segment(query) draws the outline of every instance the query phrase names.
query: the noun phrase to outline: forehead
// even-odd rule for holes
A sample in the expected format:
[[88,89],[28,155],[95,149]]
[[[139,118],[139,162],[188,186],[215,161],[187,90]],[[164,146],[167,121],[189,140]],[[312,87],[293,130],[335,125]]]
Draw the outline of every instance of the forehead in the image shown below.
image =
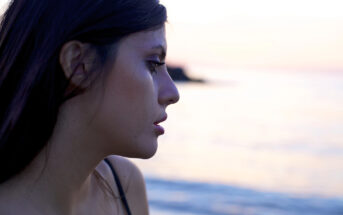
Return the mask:
[[150,49],[157,46],[162,46],[165,50],[167,47],[165,32],[165,28],[161,26],[161,28],[154,30],[144,31],[135,33],[130,35],[122,41],[122,44],[132,48],[139,49]]

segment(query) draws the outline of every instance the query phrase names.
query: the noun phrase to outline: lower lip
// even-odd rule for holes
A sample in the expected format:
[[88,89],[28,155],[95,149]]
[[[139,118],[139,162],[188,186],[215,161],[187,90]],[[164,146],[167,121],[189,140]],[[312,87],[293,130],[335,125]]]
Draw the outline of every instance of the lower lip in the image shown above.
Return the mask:
[[161,135],[165,134],[163,133],[165,132],[163,127],[159,125],[154,124],[155,128],[155,130],[156,134]]

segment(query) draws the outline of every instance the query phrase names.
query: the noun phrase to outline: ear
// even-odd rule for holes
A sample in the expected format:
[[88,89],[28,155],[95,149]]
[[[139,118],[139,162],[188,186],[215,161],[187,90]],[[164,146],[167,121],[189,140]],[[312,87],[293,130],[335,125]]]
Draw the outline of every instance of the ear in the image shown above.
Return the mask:
[[86,78],[90,71],[89,64],[90,63],[85,61],[88,59],[89,61],[89,58],[85,58],[89,48],[89,45],[81,43],[82,42],[76,41],[70,41],[66,43],[65,43],[62,48],[60,52],[59,59],[60,64],[65,75],[65,77],[71,81],[71,84],[77,87],[84,88],[86,87],[84,83],[81,82]]

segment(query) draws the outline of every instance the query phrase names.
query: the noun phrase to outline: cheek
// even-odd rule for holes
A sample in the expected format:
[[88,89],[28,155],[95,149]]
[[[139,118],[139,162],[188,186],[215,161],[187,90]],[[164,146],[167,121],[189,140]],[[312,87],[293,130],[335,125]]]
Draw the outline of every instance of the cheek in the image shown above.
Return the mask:
[[157,94],[153,80],[150,74],[145,70],[134,67],[128,68],[118,68],[115,70],[107,77],[101,109],[100,120],[101,126],[107,137],[113,142],[113,141],[125,143],[125,147],[130,142],[137,142],[141,138],[142,134],[148,134],[148,130],[156,118],[156,113],[158,110]]
[[155,86],[150,74],[144,70],[134,67],[132,67],[125,70],[123,69],[120,70],[109,79],[112,82],[107,84],[109,87],[106,93],[108,96],[107,101],[113,101],[113,108],[120,112],[124,112],[127,117],[129,121],[132,120],[140,120],[131,116],[127,114],[131,114],[132,116],[144,118],[148,114],[150,114],[156,104],[157,98],[155,91]]

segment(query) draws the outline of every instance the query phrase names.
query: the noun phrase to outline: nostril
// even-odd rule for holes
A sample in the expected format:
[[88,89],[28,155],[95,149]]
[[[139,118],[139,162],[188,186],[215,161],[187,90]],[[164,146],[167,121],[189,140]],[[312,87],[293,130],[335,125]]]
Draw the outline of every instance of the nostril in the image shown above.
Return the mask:
[[169,100],[169,104],[174,104],[178,102],[180,98],[177,88],[175,86],[175,90],[173,94]]
[[170,91],[164,91],[164,93],[161,93],[159,97],[159,103],[165,105],[169,106],[168,105],[177,103],[179,100],[179,96],[178,92],[173,90],[168,90]]
[[173,100],[173,103],[177,103],[180,99],[180,96],[178,92],[177,93],[177,94]]

